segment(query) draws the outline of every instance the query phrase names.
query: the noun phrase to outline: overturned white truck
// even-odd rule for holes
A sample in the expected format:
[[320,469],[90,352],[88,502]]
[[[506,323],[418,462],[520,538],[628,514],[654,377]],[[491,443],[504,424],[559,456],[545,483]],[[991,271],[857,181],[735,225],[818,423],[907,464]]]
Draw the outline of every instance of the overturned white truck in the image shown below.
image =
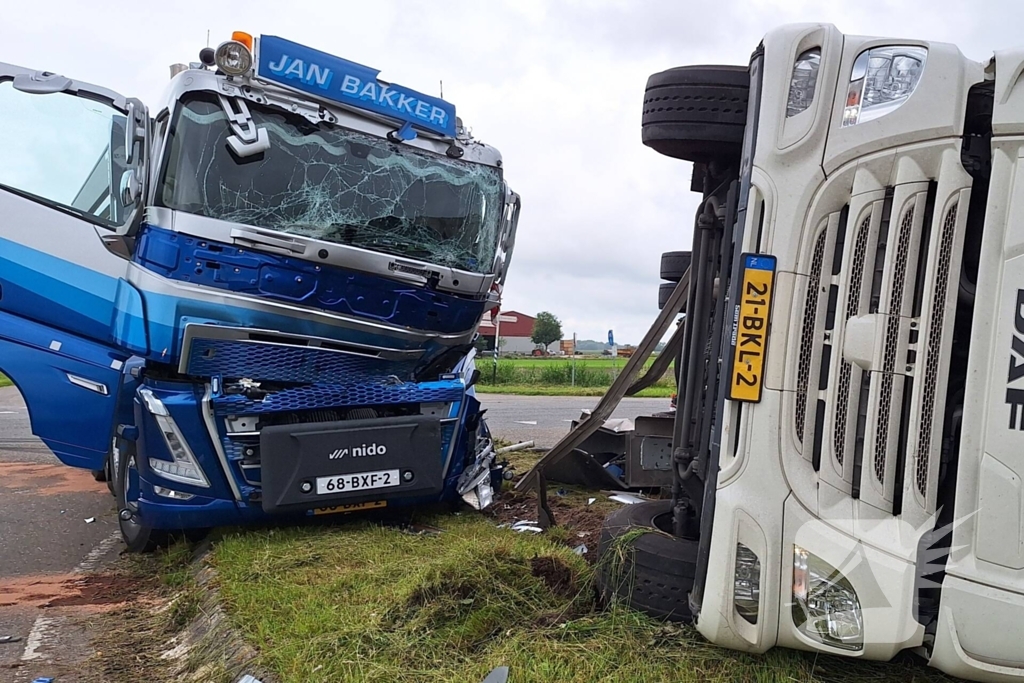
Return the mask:
[[785,26],[768,34],[747,67],[681,67],[651,76],[643,107],[643,142],[662,154],[694,162],[692,189],[701,193],[689,273],[662,305],[686,303],[678,409],[672,432],[673,499],[626,507],[607,521],[603,542],[606,551],[628,529],[658,528],[661,533],[631,534],[623,572],[602,571],[603,588],[654,614],[692,620],[713,643],[756,653],[783,646],[882,661],[912,650],[941,670],[976,680],[1024,680],[1024,240],[1024,176],[1018,169],[1024,154],[1024,49],[1000,51],[985,63],[967,60],[954,45],[926,41],[847,36],[829,24]]

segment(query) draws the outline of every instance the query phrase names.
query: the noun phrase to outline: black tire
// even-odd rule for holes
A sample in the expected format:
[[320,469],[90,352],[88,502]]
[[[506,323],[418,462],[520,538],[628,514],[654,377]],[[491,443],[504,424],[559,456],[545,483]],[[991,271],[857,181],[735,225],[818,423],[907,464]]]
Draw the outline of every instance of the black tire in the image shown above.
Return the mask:
[[91,470],[91,473],[95,481],[103,483],[108,481],[108,476],[105,462],[104,468],[97,470]]
[[[155,529],[145,524],[135,515],[138,490],[138,472],[135,463],[135,446],[122,441],[119,445],[118,481],[115,490],[118,512],[118,518],[121,534],[129,552],[136,553],[144,553],[153,551],[158,547],[167,545],[169,538],[167,532]],[[124,511],[131,513],[129,519],[124,519]]]
[[[659,310],[663,309],[677,286],[677,283],[671,282],[663,283],[659,286],[658,303]],[[685,309],[686,301],[684,300],[680,305],[680,312]]]
[[[604,522],[599,547],[599,555],[596,578],[598,588],[606,602],[615,595],[631,607],[656,618],[680,622],[692,622],[692,613],[689,606],[689,593],[692,588],[696,572],[698,541],[681,539],[664,532],[660,528],[671,524],[672,501],[667,500],[628,505],[610,515]],[[623,544],[615,541],[635,529],[651,531]]]
[[688,251],[673,251],[663,253],[661,258],[660,275],[662,279],[672,282],[678,282],[683,276],[689,268],[692,258],[692,252]]
[[749,89],[749,73],[747,67],[729,66],[685,66],[653,74],[648,80],[642,115],[642,142],[665,156],[701,163],[720,161],[730,163],[739,161],[746,120]]

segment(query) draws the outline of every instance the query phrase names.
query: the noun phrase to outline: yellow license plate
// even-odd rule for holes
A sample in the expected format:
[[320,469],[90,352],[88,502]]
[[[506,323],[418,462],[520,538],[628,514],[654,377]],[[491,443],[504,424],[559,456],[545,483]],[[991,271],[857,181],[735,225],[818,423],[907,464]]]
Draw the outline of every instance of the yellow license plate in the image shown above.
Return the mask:
[[777,262],[775,257],[755,254],[743,254],[740,295],[734,321],[732,339],[733,355],[729,386],[729,398],[736,401],[757,402],[761,400],[774,277]]
[[318,515],[341,514],[373,509],[383,508],[387,506],[387,501],[373,501],[364,503],[334,506],[314,509],[312,512],[313,515]]

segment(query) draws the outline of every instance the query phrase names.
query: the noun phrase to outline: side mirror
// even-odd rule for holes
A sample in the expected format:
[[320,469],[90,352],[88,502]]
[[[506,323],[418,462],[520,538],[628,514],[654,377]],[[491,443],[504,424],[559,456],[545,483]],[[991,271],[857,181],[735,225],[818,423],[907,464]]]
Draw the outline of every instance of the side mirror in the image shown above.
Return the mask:
[[[140,125],[138,113],[140,110],[136,105],[134,101],[128,100],[125,126],[125,164],[129,165],[135,162],[135,142],[145,142],[145,131],[144,123]],[[141,111],[145,112],[144,107]]]
[[141,184],[134,169],[130,169],[125,171],[122,175],[120,183],[120,198],[123,206],[128,207],[133,206],[141,193]]

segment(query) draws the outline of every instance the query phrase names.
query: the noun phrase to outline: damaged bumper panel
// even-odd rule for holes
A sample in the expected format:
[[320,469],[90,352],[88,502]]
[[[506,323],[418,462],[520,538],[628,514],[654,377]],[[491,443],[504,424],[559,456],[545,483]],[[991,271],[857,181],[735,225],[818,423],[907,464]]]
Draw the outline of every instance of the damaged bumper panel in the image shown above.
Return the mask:
[[478,438],[476,459],[473,464],[466,469],[460,477],[457,488],[457,492],[465,502],[477,510],[483,510],[493,502],[494,494],[492,483],[492,470],[496,454],[492,440],[489,436]]

